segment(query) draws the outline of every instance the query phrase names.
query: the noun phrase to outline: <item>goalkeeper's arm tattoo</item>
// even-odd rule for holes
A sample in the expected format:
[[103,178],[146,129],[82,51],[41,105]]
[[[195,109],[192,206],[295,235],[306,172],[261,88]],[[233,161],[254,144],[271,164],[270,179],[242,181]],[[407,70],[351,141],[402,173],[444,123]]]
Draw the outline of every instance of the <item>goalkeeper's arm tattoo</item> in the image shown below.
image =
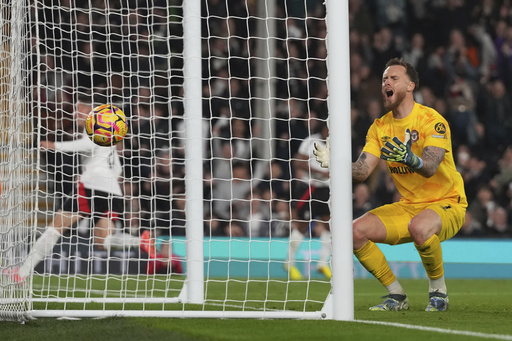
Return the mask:
[[369,175],[369,167],[367,163],[366,162],[367,156],[365,153],[361,153],[358,159],[355,163],[352,163],[352,176],[354,181],[361,182],[365,181],[366,179]]
[[423,163],[423,168],[416,170],[417,173],[425,177],[430,177],[434,175],[443,159],[445,154],[445,149],[437,147],[428,146],[423,149],[422,157]]

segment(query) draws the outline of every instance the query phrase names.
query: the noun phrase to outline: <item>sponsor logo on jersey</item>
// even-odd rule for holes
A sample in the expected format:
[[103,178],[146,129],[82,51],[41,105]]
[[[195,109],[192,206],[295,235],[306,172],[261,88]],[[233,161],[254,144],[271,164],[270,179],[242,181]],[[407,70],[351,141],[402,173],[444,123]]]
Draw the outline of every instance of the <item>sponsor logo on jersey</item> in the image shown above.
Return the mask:
[[444,135],[438,135],[434,134],[433,133],[432,138],[435,138],[446,139],[446,136]]
[[412,174],[416,172],[412,169],[406,166],[389,166],[389,172],[392,174]]
[[446,128],[444,124],[445,123],[440,122],[438,123],[436,123],[435,127],[435,131],[439,134],[445,134],[446,132]]
[[391,137],[389,136],[383,136],[382,135],[381,140],[384,145],[386,142],[391,140]]

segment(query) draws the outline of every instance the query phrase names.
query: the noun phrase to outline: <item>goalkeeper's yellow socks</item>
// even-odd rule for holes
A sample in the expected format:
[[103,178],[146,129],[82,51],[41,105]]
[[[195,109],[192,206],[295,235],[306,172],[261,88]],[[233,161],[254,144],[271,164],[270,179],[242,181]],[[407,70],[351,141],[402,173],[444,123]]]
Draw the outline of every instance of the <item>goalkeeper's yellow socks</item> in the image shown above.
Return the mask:
[[441,244],[438,236],[434,234],[433,236],[429,238],[426,242],[421,245],[417,245],[415,242],[415,246],[418,251],[427,274],[430,279],[437,279],[444,275],[444,270],[443,265]]
[[438,291],[445,294],[447,291],[445,283],[441,244],[438,236],[434,234],[434,235],[421,245],[415,245],[418,251],[430,281],[429,282],[429,292],[433,292]]
[[[395,276],[392,272],[386,260],[384,255],[375,243],[368,241],[363,247],[358,250],[354,250],[354,254],[363,266],[376,278],[386,287],[391,286],[394,282],[398,283]],[[395,286],[391,288],[394,290],[400,290]]]

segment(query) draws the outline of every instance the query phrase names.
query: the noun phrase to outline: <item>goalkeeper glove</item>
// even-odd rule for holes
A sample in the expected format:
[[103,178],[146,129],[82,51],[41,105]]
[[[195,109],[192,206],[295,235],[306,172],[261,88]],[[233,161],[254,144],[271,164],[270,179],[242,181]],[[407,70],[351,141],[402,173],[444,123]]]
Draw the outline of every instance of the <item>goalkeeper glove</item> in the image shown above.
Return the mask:
[[314,148],[313,153],[316,157],[316,161],[320,164],[322,168],[328,168],[329,166],[329,162],[330,152],[329,143],[327,140],[325,148],[315,142],[314,144]]
[[404,142],[403,142],[395,136],[393,139],[394,144],[390,143],[389,141],[385,143],[386,147],[382,147],[381,150],[382,153],[380,157],[382,159],[393,162],[399,162],[405,164],[413,169],[420,169],[423,165],[423,160],[412,152],[411,149],[412,142],[410,138],[410,130],[406,128],[405,134],[405,138]]

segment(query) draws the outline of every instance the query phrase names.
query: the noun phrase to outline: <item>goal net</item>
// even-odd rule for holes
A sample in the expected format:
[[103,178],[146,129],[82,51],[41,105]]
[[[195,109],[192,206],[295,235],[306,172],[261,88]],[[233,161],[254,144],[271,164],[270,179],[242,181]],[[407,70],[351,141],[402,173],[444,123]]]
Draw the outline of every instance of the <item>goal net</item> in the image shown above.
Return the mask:
[[[13,0],[0,4],[0,268],[0,320],[23,320],[40,317],[142,316],[175,317],[332,318],[331,252],[329,174],[313,162],[312,143],[325,143],[328,135],[326,12],[324,1],[215,1],[143,0],[137,1]],[[84,136],[82,119],[94,106],[108,103],[119,107],[128,118],[128,134],[117,146],[97,147]]]

